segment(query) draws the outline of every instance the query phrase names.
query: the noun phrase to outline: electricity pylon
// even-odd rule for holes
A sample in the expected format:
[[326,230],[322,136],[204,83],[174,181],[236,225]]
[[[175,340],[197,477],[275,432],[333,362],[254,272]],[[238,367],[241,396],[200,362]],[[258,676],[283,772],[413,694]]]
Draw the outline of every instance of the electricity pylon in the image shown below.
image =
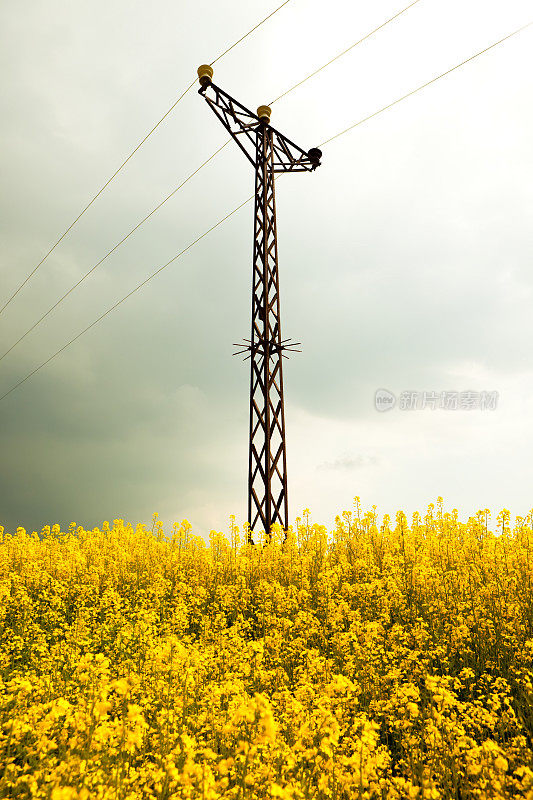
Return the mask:
[[269,537],[272,524],[279,523],[286,531],[288,527],[287,477],[282,360],[286,351],[291,352],[297,344],[281,337],[274,175],[278,173],[312,171],[320,164],[321,152],[317,147],[306,152],[270,125],[271,108],[261,105],[255,114],[211,82],[214,70],[204,64],[198,70],[200,93],[249,160],[255,171],[255,214],[253,259],[251,339],[243,341],[241,353],[248,352],[251,360],[248,502],[249,541],[253,543],[252,534],[258,523]]

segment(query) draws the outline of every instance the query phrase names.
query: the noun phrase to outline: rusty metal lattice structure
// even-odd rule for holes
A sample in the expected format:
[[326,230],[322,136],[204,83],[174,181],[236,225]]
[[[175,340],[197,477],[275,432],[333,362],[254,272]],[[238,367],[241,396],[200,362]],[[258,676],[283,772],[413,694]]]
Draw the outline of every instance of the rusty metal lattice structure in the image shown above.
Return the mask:
[[212,68],[205,65],[197,69],[201,85],[199,91],[255,169],[255,197],[251,337],[238,345],[251,361],[248,493],[248,517],[250,542],[254,531],[261,529],[270,535],[272,524],[278,523],[287,531],[288,525],[287,475],[282,360],[289,352],[295,352],[298,343],[281,337],[275,194],[275,174],[287,172],[311,172],[320,164],[321,152],[316,148],[304,151],[269,124],[271,112],[269,106],[260,106],[255,114],[214,84]]

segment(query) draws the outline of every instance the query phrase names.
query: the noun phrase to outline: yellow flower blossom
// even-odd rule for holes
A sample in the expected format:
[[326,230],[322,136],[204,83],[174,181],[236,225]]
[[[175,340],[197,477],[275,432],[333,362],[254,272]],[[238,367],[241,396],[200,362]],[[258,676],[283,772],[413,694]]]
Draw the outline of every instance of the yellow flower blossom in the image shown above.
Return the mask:
[[533,513],[512,523],[507,509],[496,518],[494,533],[485,509],[461,523],[457,511],[446,512],[441,498],[423,514],[378,517],[377,508],[365,511],[356,497],[353,509],[338,515],[332,532],[313,522],[307,508],[286,537],[277,529],[267,546],[250,546],[231,519],[228,535],[214,529],[205,543],[184,519],[167,539],[157,514],[152,529],[118,520],[89,531],[72,523],[65,533],[55,524],[38,534],[0,532],[0,796],[58,800],[141,800],[154,797],[182,800],[304,800],[372,800],[533,799],[531,708],[533,704],[533,637],[531,633],[531,587],[533,583]]

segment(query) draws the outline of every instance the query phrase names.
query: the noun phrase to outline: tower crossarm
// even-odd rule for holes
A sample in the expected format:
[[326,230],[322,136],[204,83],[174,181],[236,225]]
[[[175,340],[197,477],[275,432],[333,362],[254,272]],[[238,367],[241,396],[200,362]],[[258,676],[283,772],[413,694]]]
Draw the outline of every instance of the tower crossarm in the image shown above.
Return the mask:
[[[202,83],[198,94],[202,95],[215,114],[255,168],[257,155],[257,138],[265,125],[272,131],[272,170],[276,173],[295,171],[314,171],[320,164],[321,151],[316,148],[306,151],[301,148],[266,122],[267,117],[262,119],[209,80]],[[269,116],[270,108],[262,106],[257,110],[266,109]]]
[[199,92],[204,98],[215,114],[255,168],[256,163],[257,131],[261,124],[258,117],[248,109],[210,81],[209,84],[201,86]]
[[292,171],[314,171],[319,164],[320,155],[313,155],[320,152],[315,149],[308,152],[302,149],[274,128],[272,130],[273,171],[277,173]]

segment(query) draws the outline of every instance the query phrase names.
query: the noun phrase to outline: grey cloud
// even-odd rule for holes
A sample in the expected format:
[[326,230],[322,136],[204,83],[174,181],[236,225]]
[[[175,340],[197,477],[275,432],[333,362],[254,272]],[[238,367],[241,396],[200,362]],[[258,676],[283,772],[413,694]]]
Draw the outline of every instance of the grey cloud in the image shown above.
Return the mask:
[[[517,375],[531,376],[531,180],[531,109],[524,101],[531,83],[519,66],[525,46],[517,38],[475,67],[397,107],[324,148],[323,166],[313,175],[291,175],[279,182],[277,193],[283,334],[303,342],[303,351],[284,364],[285,394],[291,408],[344,426],[375,421],[374,390],[466,388],[450,386],[449,373],[465,362],[481,365],[502,382]],[[249,204],[0,404],[0,520],[9,527],[76,520],[90,526],[117,515],[147,521],[155,510],[186,516],[204,532],[219,507],[223,526],[227,510],[242,513],[246,488],[249,365],[231,357],[232,342],[249,335],[253,208]],[[8,3],[1,8],[2,68],[0,154],[2,174],[0,298],[6,298],[191,79],[196,68],[272,10],[267,0],[258,4],[159,3],[157,14],[147,4],[97,1],[87,7],[62,0],[38,0],[29,7]],[[225,135],[193,90],[47,261],[0,320],[0,343],[2,352],[159,201],[222,143]],[[227,148],[101,267],[47,321],[0,363],[0,395],[253,191],[253,172],[236,148]],[[384,45],[377,39],[344,63],[342,75],[354,75],[352,90],[327,70],[275,107],[275,125],[307,147],[399,95],[454,56],[478,32],[478,15],[464,20],[464,8],[457,2],[420,20],[413,16]],[[291,6],[217,65],[217,79],[247,104],[266,102],[316,65],[317,51],[334,53],[378,13],[340,0],[348,22],[345,33],[316,0],[311,0],[305,39],[288,46],[302,10]],[[374,456],[332,456],[323,444],[310,459],[333,478],[355,471],[367,480],[392,460],[385,445]],[[520,1],[489,12],[479,1],[488,42],[520,8]],[[432,463],[442,494],[453,481],[453,470],[434,453]],[[513,445],[494,429],[494,459]],[[422,33],[436,47],[435,61],[418,49]],[[391,468],[400,473],[407,448],[397,444]],[[517,480],[527,485],[528,459],[516,465]],[[387,0],[382,18],[395,11],[393,0]],[[466,40],[456,40],[458,17]]]

